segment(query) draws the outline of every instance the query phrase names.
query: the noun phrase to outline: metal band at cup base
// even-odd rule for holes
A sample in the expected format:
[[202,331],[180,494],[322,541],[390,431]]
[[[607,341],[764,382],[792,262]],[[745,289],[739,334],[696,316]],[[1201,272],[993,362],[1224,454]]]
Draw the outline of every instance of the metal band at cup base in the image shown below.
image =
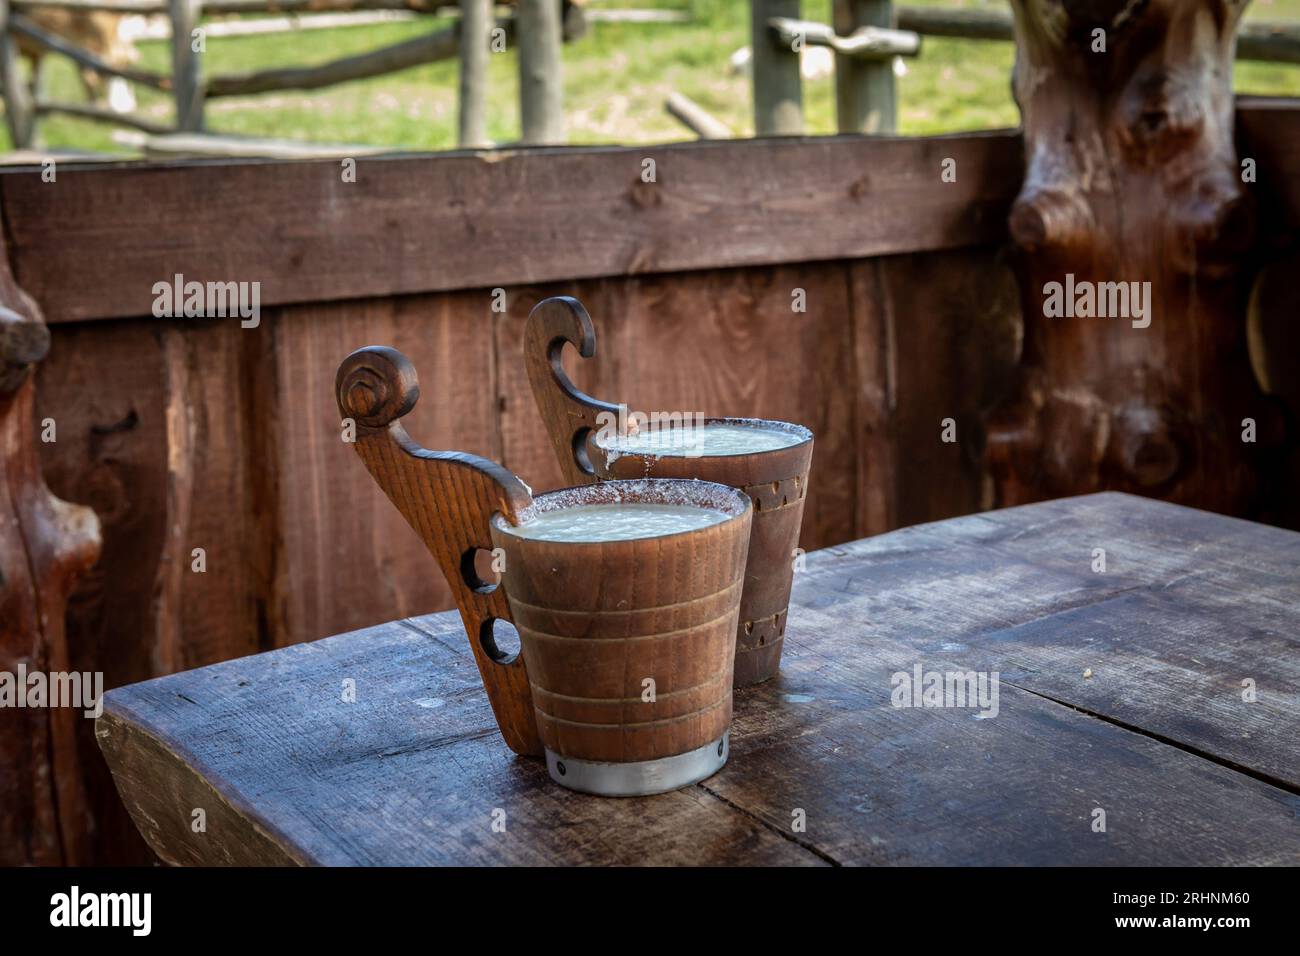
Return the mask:
[[569,789],[604,796],[636,796],[656,794],[678,789],[704,780],[716,773],[726,762],[729,755],[729,730],[717,740],[697,749],[669,757],[639,762],[617,763],[589,761],[559,755],[548,749],[544,752],[551,779]]

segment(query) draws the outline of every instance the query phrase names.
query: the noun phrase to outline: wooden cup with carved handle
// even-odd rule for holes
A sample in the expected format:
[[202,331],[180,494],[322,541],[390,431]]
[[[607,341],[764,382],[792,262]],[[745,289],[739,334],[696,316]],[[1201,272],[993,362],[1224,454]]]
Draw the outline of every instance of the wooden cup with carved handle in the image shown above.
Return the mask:
[[[414,369],[400,352],[371,346],[354,352],[341,365],[335,386],[341,415],[356,422],[356,449],[372,476],[423,540],[450,584],[502,735],[515,753],[544,756],[552,779],[569,788],[606,795],[640,795],[686,786],[715,773],[727,760],[734,646],[752,515],[750,499],[730,487],[707,482],[672,480],[612,481],[533,496],[518,478],[496,463],[473,455],[425,450],[412,441],[399,421],[416,404],[418,386]],[[631,540],[553,541],[514,534],[510,528],[539,515],[585,504],[646,503],[707,508],[726,516],[713,524],[687,531]],[[473,567],[480,549],[494,549],[505,558],[500,588],[482,582]],[[521,653],[513,659],[500,654],[491,636],[494,620],[511,620],[520,634]]]
[[543,300],[530,312],[525,331],[525,362],[535,400],[566,478],[574,484],[641,477],[698,479],[725,484],[745,492],[753,502],[754,514],[737,634],[734,686],[743,687],[764,681],[778,672],[813,448],[813,435],[807,428],[790,423],[756,419],[708,418],[704,422],[775,430],[795,434],[793,444],[769,450],[728,455],[634,454],[606,455],[596,440],[604,426],[619,415],[620,406],[591,397],[576,388],[562,367],[562,350],[567,341],[585,359],[595,355],[595,335],[592,320],[580,302],[567,296]]

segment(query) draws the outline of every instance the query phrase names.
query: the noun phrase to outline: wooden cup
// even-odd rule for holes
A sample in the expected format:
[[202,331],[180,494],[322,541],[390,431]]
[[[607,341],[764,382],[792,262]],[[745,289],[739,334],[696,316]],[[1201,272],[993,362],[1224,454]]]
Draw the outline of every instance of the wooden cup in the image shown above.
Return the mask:
[[620,406],[593,398],[577,390],[560,364],[564,343],[572,343],[584,359],[595,355],[595,331],[588,312],[575,298],[554,296],[539,303],[530,314],[525,331],[525,360],[533,393],[566,478],[575,485],[603,480],[637,478],[694,478],[728,485],[744,492],[752,499],[754,514],[737,630],[734,687],[743,687],[767,680],[778,672],[793,576],[794,556],[800,530],[813,448],[812,432],[800,425],[755,419],[708,418],[705,422],[795,431],[801,439],[793,445],[766,451],[734,455],[622,454],[608,458],[595,441],[601,426],[599,415],[619,415]]
[[[423,450],[408,436],[399,419],[415,406],[419,391],[414,368],[402,354],[381,346],[354,351],[340,366],[335,388],[341,415],[356,422],[356,449],[372,476],[427,545],[451,587],[502,736],[515,753],[545,756],[552,779],[568,788],[607,795],[660,793],[702,780],[718,770],[728,758],[734,644],[753,509],[748,498],[727,485],[679,480],[614,481],[532,496],[524,484],[501,465],[473,455]],[[659,503],[713,508],[728,515],[718,523],[686,532],[625,541],[558,542],[522,537],[508,530],[537,514],[580,505],[615,502]],[[505,559],[500,588],[479,578],[474,566],[478,552],[497,547]],[[495,621],[514,622],[520,636],[521,654],[502,654],[493,637]]]

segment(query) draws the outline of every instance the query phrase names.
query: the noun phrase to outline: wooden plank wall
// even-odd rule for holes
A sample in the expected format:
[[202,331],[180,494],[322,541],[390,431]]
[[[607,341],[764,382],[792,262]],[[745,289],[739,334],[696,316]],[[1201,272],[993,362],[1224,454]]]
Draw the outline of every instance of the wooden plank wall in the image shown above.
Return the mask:
[[[258,329],[242,330],[235,320],[138,320],[57,325],[50,358],[40,370],[38,415],[56,420],[59,440],[43,449],[48,481],[57,494],[94,505],[105,523],[106,557],[74,606],[88,660],[115,660],[110,686],[451,605],[433,562],[342,441],[332,384],[339,360],[361,344],[391,344],[409,355],[421,374],[422,398],[406,424],[428,447],[467,450],[503,461],[539,491],[562,483],[528,388],[521,351],[523,323],[531,306],[548,294],[574,294],[587,304],[598,324],[598,355],[574,368],[581,387],[636,408],[772,417],[805,423],[818,435],[802,545],[810,549],[979,507],[979,477],[972,456],[939,441],[940,420],[950,415],[973,431],[994,391],[969,384],[1012,362],[1017,305],[1011,274],[988,248],[868,260],[725,270],[508,288],[506,314],[494,314],[490,289],[275,307]],[[883,350],[885,374],[895,377],[883,390],[860,356]],[[898,483],[898,460],[921,464],[928,477]],[[868,449],[857,438],[867,417],[878,418],[882,432]],[[205,549],[206,572],[191,571],[195,547]],[[795,289],[805,290],[807,312],[791,311]],[[991,343],[983,353],[969,349],[970,334]],[[919,399],[898,408],[899,393]]]
[[[577,295],[598,326],[598,356],[574,369],[578,384],[600,397],[638,408],[786,418],[810,425],[818,437],[802,544],[809,549],[978,509],[986,503],[978,425],[1010,381],[1019,346],[1019,297],[1003,244],[1003,221],[1021,178],[1018,136],[1000,133],[912,140],[846,138],[674,146],[647,150],[537,150],[499,156],[361,160],[356,193],[323,184],[337,172],[313,163],[244,163],[59,170],[57,184],[40,184],[39,170],[0,172],[0,208],[19,280],[43,302],[55,341],[38,377],[38,416],[56,419],[58,441],[41,448],[47,480],[56,496],[93,505],[104,524],[104,558],[70,604],[68,638],[74,668],[104,671],[108,687],[451,605],[432,561],[341,440],[332,382],[340,359],[359,345],[387,343],[407,352],[420,372],[423,398],[406,423],[427,447],[464,449],[501,460],[539,491],[561,483],[530,397],[520,351],[526,313],[547,294]],[[263,280],[263,313],[258,329],[241,329],[238,319],[148,318],[153,284],[180,271],[188,279]],[[80,753],[95,831],[85,862],[147,860],[147,852],[120,808],[86,721]],[[1289,142],[1300,125],[1296,109],[1257,122],[1253,136]],[[947,155],[959,157],[959,183],[941,187],[934,172]],[[640,159],[657,157],[658,190],[639,180]],[[940,442],[941,420],[956,420],[959,442]],[[206,572],[191,571],[193,548],[206,550]],[[505,289],[507,312],[492,311],[493,288]],[[791,310],[793,290],[803,289],[807,311]]]

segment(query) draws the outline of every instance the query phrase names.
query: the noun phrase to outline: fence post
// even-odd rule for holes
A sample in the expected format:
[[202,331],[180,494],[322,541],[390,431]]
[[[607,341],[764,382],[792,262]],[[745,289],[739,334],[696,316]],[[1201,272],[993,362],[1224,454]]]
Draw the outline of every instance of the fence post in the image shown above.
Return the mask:
[[564,142],[563,94],[561,68],[561,0],[518,0],[516,39],[519,45],[519,64],[522,141],[526,144],[551,144]]
[[10,0],[0,0],[0,79],[4,89],[6,121],[14,150],[29,148],[34,144],[36,120],[35,107],[30,90],[19,69],[17,46],[13,36],[9,30]]
[[490,35],[492,24],[492,0],[460,0],[459,49],[459,92],[458,145],[462,148],[480,148],[491,145],[487,138],[485,104]]
[[803,106],[799,53],[775,45],[767,21],[773,17],[800,18],[800,0],[751,0],[751,61],[755,136],[799,135],[803,134]]
[[172,77],[176,108],[176,124],[179,131],[199,131],[203,125],[203,100],[204,92],[201,77],[200,54],[193,50],[193,32],[198,25],[201,12],[202,0],[169,0],[172,35]]
[[[872,61],[836,53],[835,68],[836,99],[838,131],[842,133],[895,133],[897,126],[895,81],[892,56]],[[833,25],[836,33],[847,36],[861,26],[894,27],[894,14],[890,0],[833,0]]]

